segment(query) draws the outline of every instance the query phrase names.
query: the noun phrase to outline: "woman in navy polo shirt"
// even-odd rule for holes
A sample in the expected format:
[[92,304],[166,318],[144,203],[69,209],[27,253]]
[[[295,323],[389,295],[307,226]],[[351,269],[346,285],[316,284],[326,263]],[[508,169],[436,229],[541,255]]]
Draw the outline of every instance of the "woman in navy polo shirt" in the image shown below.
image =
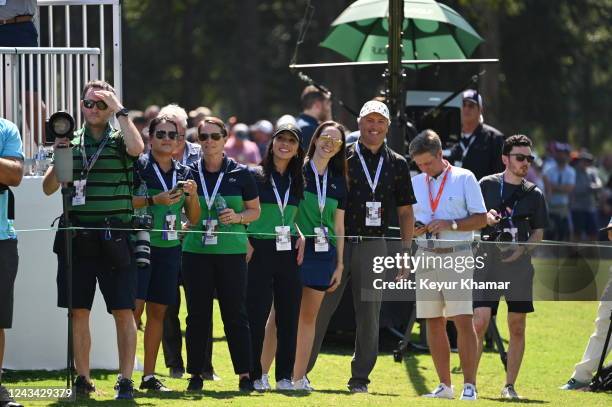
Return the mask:
[[253,357],[253,370],[251,374],[256,390],[269,390],[268,378],[262,379],[262,367],[260,361],[264,339],[266,322],[274,299],[276,310],[278,347],[275,372],[277,385],[277,390],[293,390],[291,377],[294,364],[299,311],[302,288],[298,267],[303,257],[304,239],[295,225],[295,219],[299,203],[303,196],[304,184],[302,169],[304,157],[304,152],[300,144],[300,130],[294,125],[288,124],[278,128],[267,148],[261,167],[252,167],[259,192],[261,207],[261,217],[249,225],[248,280],[247,302],[252,339]]
[[224,155],[224,146],[227,140],[227,133],[223,121],[214,117],[207,117],[198,125],[198,137],[202,150],[202,159],[190,165],[192,176],[196,180],[201,209],[200,219],[190,229],[183,242],[183,260],[182,277],[185,290],[188,314],[186,324],[187,370],[191,375],[188,391],[200,391],[203,386],[202,372],[208,333],[212,322],[213,296],[216,291],[235,374],[239,375],[239,390],[252,392],[253,386],[248,374],[252,369],[250,332],[246,307],[247,269],[246,265],[247,239],[245,225],[259,218],[260,210],[257,187],[253,178],[246,166],[239,164]]
[[[140,390],[169,391],[154,375],[156,359],[162,337],[164,316],[168,305],[176,304],[181,255],[181,245],[177,234],[181,227],[181,211],[183,207],[190,222],[197,222],[200,216],[200,207],[196,191],[197,187],[195,181],[191,179],[189,169],[172,158],[172,153],[178,142],[177,125],[165,116],[155,118],[150,124],[149,131],[151,138],[151,151],[147,154],[142,154],[134,167],[135,173],[135,190],[145,183],[148,196],[133,196],[133,208],[148,207],[153,217],[154,227],[150,233],[151,245],[151,266],[144,269],[139,269],[138,278],[138,288],[135,315],[137,321],[142,314],[146,303],[147,320],[144,337],[145,354],[143,374]],[[181,188],[176,188],[180,181]]]
[[343,268],[344,224],[344,214],[346,190],[345,129],[341,124],[333,121],[325,121],[315,131],[307,153],[304,167],[305,183],[304,199],[300,202],[296,223],[303,234],[307,236],[303,263],[300,269],[303,285],[299,319],[297,348],[293,376],[295,389],[311,391],[312,387],[305,376],[314,338],[317,315],[325,293],[334,291],[340,283]]

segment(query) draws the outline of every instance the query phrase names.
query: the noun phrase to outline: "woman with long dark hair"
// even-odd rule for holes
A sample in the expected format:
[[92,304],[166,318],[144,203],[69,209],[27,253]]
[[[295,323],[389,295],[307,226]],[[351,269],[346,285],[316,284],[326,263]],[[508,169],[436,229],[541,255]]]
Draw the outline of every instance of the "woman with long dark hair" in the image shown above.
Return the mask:
[[[304,168],[305,180],[304,198],[300,203],[296,222],[303,234],[307,236],[304,254],[304,260],[300,269],[303,286],[299,317],[298,337],[293,375],[295,390],[313,390],[306,376],[307,365],[309,360],[314,338],[317,315],[322,301],[326,292],[333,292],[340,284],[343,268],[344,226],[344,201],[346,194],[345,128],[339,123],[332,121],[325,121],[315,130],[306,156]],[[278,304],[275,308],[278,314],[279,309]]]
[[261,166],[251,168],[257,183],[261,206],[261,217],[256,221],[251,223],[247,229],[249,234],[247,307],[252,338],[253,370],[251,374],[256,390],[263,391],[270,389],[267,378],[262,381],[262,367],[260,361],[265,333],[265,327],[273,300],[276,307],[277,336],[276,369],[276,390],[292,390],[292,371],[295,358],[296,340],[301,292],[302,288],[298,269],[303,257],[304,239],[295,223],[299,203],[303,196],[304,186],[302,169],[304,152],[300,144],[300,131],[295,125],[284,125],[277,130],[268,146]]

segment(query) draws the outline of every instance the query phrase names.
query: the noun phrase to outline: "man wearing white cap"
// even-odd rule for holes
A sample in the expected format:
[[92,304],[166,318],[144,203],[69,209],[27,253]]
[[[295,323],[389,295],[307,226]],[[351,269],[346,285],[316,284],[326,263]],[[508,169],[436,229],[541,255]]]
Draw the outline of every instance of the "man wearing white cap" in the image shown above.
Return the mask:
[[372,289],[374,279],[384,278],[384,274],[375,274],[372,267],[374,256],[387,256],[387,246],[385,238],[388,234],[392,209],[396,209],[401,233],[401,247],[403,251],[409,251],[413,234],[414,218],[412,207],[416,202],[412,188],[408,164],[405,158],[391,150],[384,142],[390,123],[389,110],[383,102],[369,100],[361,109],[358,121],[360,133],[359,141],[347,147],[348,185],[349,189],[345,216],[344,270],[341,283],[334,292],[325,295],[317,320],[316,334],[308,370],[313,368],[330,320],[341,300],[348,281],[351,280],[356,329],[355,351],[351,364],[351,377],[347,385],[351,392],[368,392],[369,374],[377,361],[379,320],[382,291]]
[[493,127],[483,123],[483,97],[477,90],[467,89],[462,96],[462,108],[461,112],[462,130],[461,140],[452,149],[449,161],[455,166],[465,168],[473,172],[478,181],[485,176],[499,173],[504,171],[505,167],[501,159],[504,140],[503,134]]

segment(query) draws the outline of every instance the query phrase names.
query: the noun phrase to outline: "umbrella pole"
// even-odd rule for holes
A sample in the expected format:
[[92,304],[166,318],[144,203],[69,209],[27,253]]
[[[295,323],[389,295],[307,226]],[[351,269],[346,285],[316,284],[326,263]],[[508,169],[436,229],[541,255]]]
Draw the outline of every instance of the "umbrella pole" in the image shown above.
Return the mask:
[[403,55],[402,44],[402,24],[404,17],[404,0],[389,0],[389,39],[387,51],[388,66],[385,72],[387,83],[386,95],[387,99],[387,104],[390,109],[391,119],[390,134],[388,138],[389,146],[399,154],[404,155],[406,148],[406,119],[404,106],[405,100],[405,93],[403,87],[403,74],[402,59]]

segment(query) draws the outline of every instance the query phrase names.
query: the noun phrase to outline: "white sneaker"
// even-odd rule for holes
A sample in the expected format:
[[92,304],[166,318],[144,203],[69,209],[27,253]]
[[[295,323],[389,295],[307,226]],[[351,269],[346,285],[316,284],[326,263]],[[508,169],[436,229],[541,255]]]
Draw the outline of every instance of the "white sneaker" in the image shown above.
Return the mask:
[[272,389],[270,384],[269,381],[269,375],[267,374],[262,374],[261,379],[262,384],[264,391],[268,391]]
[[463,389],[462,393],[460,397],[460,400],[477,400],[477,393],[476,388],[473,384],[469,383],[465,383]]
[[261,379],[257,379],[253,382],[253,386],[255,390],[259,392],[263,392],[266,391],[266,390]]
[[435,398],[454,399],[454,393],[453,386],[448,386],[443,383],[440,383],[432,392],[428,394],[424,394],[423,397],[431,398]]
[[276,390],[279,391],[287,391],[294,390],[294,386],[290,379],[283,379],[281,380],[276,382]]
[[518,400],[521,398],[520,397],[515,390],[513,385],[508,384],[502,389],[501,396],[502,398],[510,400]]
[[297,390],[301,390],[310,392],[315,390],[314,389],[310,384],[309,380],[304,376],[303,378],[298,380],[294,381],[294,389]]

